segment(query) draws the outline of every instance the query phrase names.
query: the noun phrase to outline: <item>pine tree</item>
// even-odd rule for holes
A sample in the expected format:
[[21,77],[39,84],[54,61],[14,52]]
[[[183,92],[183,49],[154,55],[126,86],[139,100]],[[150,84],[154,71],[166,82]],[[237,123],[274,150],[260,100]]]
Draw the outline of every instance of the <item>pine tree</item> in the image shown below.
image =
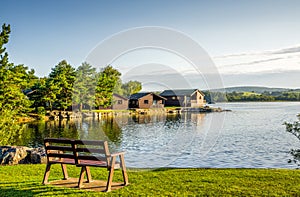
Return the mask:
[[66,60],[64,60],[60,62],[53,68],[46,81],[47,94],[45,96],[44,100],[48,102],[51,110],[53,106],[58,109],[62,109],[65,110],[72,105],[72,99],[73,87],[76,76],[76,73],[74,68],[69,64],[68,64]]
[[79,110],[82,111],[83,107],[83,105],[87,105],[90,109],[94,106],[95,97],[96,77],[96,69],[94,68],[89,64],[85,62],[82,65],[77,68],[76,73],[76,80],[74,84],[74,90],[73,99],[74,103],[78,104],[79,106]]
[[10,25],[3,24],[1,33],[0,34],[0,117],[1,121],[0,126],[0,144],[14,143],[21,134],[23,130],[23,126],[18,123],[18,117],[23,116],[31,110],[30,108],[31,102],[23,92],[26,88],[30,86],[28,82],[29,76],[34,77],[34,72],[30,74],[27,71],[28,68],[21,65],[16,66],[12,63],[9,62],[8,54],[4,45],[8,43],[9,39],[10,29]]

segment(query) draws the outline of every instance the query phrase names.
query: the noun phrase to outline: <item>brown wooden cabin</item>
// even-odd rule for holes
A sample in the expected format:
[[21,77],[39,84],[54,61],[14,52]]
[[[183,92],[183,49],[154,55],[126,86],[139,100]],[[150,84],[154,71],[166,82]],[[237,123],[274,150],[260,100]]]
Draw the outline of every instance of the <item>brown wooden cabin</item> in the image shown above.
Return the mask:
[[130,96],[129,101],[129,108],[138,108],[142,109],[157,108],[162,108],[164,107],[164,103],[166,99],[166,98],[151,92],[147,92],[143,93],[137,93]]
[[203,107],[206,102],[204,98],[204,93],[197,89],[177,89],[173,90],[165,90],[159,95],[167,99],[165,102],[165,106],[188,107],[194,108]]
[[113,96],[112,109],[117,110],[124,110],[128,109],[128,107],[129,99],[118,94],[114,93]]

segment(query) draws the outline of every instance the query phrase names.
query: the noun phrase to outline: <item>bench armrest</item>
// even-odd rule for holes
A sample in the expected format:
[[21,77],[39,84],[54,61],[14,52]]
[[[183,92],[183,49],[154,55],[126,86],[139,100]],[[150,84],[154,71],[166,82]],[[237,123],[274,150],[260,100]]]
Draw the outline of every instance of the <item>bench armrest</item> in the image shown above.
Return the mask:
[[123,152],[119,152],[108,155],[112,157],[123,155],[125,154],[124,150]]

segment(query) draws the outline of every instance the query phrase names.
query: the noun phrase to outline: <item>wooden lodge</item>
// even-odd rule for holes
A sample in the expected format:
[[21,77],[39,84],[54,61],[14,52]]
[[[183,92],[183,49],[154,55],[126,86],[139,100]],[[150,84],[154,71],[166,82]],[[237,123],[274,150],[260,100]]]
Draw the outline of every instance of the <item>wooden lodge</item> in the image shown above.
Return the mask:
[[165,106],[167,107],[169,106],[184,107],[197,108],[202,107],[204,106],[206,102],[204,98],[205,95],[200,90],[196,89],[177,89],[173,90],[165,90],[159,95],[167,99],[165,102]]
[[112,109],[117,110],[124,110],[128,109],[129,99],[118,94],[114,93],[113,96],[113,100]]
[[146,92],[144,93],[140,93],[132,94],[129,99],[129,108],[150,109],[148,108],[162,108],[164,107],[164,103],[167,99],[161,96],[151,92]]

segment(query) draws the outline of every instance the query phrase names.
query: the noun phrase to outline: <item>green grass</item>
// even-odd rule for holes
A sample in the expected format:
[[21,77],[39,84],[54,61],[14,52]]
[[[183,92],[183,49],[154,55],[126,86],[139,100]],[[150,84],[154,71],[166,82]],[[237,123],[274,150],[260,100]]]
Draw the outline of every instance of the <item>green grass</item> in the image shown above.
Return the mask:
[[[110,195],[135,196],[207,196],[300,196],[300,170],[274,169],[167,169],[145,170],[136,170],[132,169],[128,171],[130,185],[119,190],[113,191],[109,193],[90,192],[81,190],[64,188],[41,184],[45,167],[43,164],[36,165],[0,166],[0,196],[89,196]],[[94,179],[106,180],[107,172],[105,169],[97,169],[93,168],[91,172]],[[50,174],[49,181],[62,178],[61,170],[59,165],[53,165]],[[79,169],[73,166],[68,166],[69,174],[70,177],[78,177]],[[121,181],[121,172],[116,170],[114,181]]]
[[243,96],[247,96],[246,97],[253,95],[257,95],[255,96],[261,95],[261,94],[253,92],[243,92]]

